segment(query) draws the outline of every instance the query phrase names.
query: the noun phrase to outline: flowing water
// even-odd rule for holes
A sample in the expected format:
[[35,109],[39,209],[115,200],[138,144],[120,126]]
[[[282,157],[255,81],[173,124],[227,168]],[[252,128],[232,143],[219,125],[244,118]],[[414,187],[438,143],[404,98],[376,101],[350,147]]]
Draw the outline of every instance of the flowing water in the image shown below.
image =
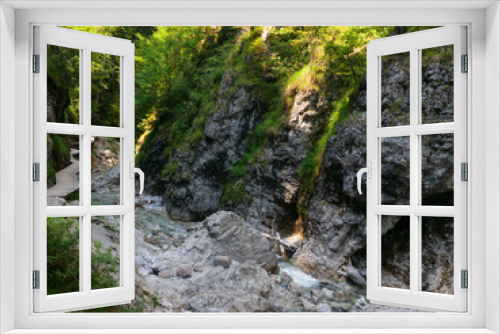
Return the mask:
[[313,289],[319,287],[319,280],[310,275],[305,273],[294,265],[293,262],[284,260],[280,258],[279,263],[280,273],[283,272],[287,274],[292,277],[294,282],[298,285],[306,289]]

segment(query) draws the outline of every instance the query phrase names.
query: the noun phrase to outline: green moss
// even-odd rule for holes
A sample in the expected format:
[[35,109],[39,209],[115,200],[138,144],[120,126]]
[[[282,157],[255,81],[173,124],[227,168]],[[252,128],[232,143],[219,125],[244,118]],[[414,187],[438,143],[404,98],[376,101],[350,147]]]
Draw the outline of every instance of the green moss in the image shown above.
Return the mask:
[[175,159],[177,160],[175,160],[164,165],[161,175],[162,179],[165,180],[173,176],[178,170],[179,160]]

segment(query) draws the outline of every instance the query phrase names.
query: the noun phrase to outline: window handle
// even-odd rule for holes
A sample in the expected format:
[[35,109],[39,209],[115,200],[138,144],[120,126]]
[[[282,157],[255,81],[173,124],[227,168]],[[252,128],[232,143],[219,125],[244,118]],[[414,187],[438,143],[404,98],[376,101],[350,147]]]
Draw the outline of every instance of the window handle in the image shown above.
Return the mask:
[[142,194],[144,189],[144,172],[139,168],[135,168],[133,162],[130,162],[129,167],[130,174],[130,178],[134,179],[135,175],[135,173],[139,174],[139,178],[140,186],[139,194]]
[[371,178],[371,162],[367,162],[367,167],[361,168],[357,173],[357,187],[359,194],[362,194],[361,185],[362,176],[365,172],[367,174],[367,178]]

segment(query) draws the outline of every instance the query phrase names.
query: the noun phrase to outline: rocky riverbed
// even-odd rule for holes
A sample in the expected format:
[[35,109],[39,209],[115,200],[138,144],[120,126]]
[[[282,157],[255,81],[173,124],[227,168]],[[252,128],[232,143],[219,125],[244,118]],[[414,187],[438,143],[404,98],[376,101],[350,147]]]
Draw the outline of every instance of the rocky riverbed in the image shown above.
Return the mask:
[[[341,312],[406,311],[410,310],[368,304],[365,298],[365,276],[353,267],[348,267],[338,280],[319,279],[304,272],[294,265],[294,260],[285,260],[274,251],[276,246],[251,225],[232,212],[218,211],[201,222],[178,222],[169,218],[162,206],[160,197],[144,195],[136,199],[136,299],[129,305],[114,307],[111,311],[154,312]],[[103,228],[102,233],[93,234],[94,240],[107,244],[117,239]],[[103,198],[114,194],[101,194]]]

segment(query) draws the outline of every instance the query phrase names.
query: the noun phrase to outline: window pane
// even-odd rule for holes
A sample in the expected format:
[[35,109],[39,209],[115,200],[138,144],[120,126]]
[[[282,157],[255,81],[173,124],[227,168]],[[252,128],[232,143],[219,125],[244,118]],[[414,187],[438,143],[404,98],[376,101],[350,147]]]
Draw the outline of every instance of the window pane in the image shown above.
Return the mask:
[[454,294],[454,289],[453,285],[454,279],[454,220],[450,217],[422,217],[422,291],[449,294]]
[[422,205],[443,206],[454,206],[454,134],[440,134],[438,135],[430,135],[422,136],[421,140],[422,152]]
[[383,127],[409,125],[410,123],[410,52],[381,56],[381,124]]
[[80,50],[50,45],[47,45],[47,122],[51,122],[75,124],[79,124],[79,83],[80,77],[79,58]]
[[91,201],[92,205],[120,205],[120,139],[104,137],[92,137],[92,148],[91,167],[92,171],[91,194]]
[[449,45],[434,48],[424,49],[421,51],[422,63],[422,123],[453,122],[454,117],[453,113],[454,99],[454,80],[453,45]]
[[118,56],[92,52],[91,58],[92,64],[92,69],[91,116],[91,125],[120,127],[120,57]]
[[410,220],[408,216],[381,216],[381,231],[382,235],[381,240],[382,255],[381,264],[381,286],[405,289],[410,289]]
[[409,137],[391,137],[389,138],[381,138],[381,178],[382,204],[401,205],[408,205],[410,197],[410,141]]
[[80,281],[79,277],[80,271],[80,261],[79,256],[80,252],[79,231],[80,217],[49,217],[47,220],[47,294],[50,295],[80,291]]
[[80,205],[79,198],[80,194],[79,177],[79,152],[80,140],[79,136],[72,135],[47,134],[47,205],[50,206]]
[[92,290],[105,288],[120,287],[120,228],[121,216],[97,216],[91,218],[92,247],[91,264],[91,286]]

